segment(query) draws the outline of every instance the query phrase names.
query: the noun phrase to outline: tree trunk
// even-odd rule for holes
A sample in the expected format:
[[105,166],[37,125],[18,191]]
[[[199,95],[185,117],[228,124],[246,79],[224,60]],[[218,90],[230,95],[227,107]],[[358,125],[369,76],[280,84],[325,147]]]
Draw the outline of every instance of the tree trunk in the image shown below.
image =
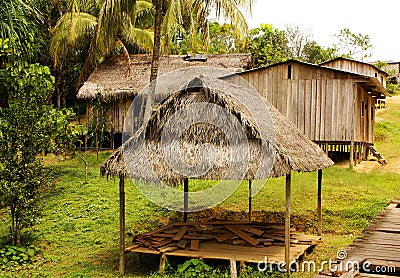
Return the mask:
[[129,53],[127,49],[123,43],[119,38],[116,38],[116,44],[120,46],[122,50],[124,58],[125,58],[127,70],[127,77],[129,77],[131,73],[131,66]]
[[14,246],[16,245],[16,241],[15,228],[16,227],[15,222],[15,208],[12,204],[10,209],[11,213],[11,225],[10,230],[12,245]]
[[146,96],[146,101],[144,113],[143,118],[143,123],[146,123],[150,117],[152,110],[156,88],[156,81],[158,73],[159,62],[160,58],[161,40],[161,30],[163,18],[162,8],[163,8],[163,0],[153,0],[153,4],[155,7],[155,13],[154,36],[154,40],[152,60],[150,78],[150,94]]
[[161,43],[161,30],[163,18],[162,7],[163,9],[163,0],[153,0],[153,4],[155,7],[155,15],[154,36],[154,42],[153,49],[152,62],[151,67],[150,82],[154,81],[157,77],[159,64],[160,55]]

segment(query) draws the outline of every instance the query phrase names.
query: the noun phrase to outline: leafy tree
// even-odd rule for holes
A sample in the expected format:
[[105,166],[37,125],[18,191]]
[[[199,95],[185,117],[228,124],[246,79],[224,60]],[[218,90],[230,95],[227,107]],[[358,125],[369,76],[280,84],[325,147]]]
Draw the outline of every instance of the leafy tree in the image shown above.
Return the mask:
[[40,202],[46,190],[52,183],[51,172],[42,165],[38,156],[43,153],[50,152],[62,152],[71,148],[80,131],[70,123],[74,115],[68,110],[59,111],[45,104],[53,90],[54,80],[50,73],[49,68],[38,64],[30,64],[12,56],[9,60],[0,70],[0,95],[5,96],[3,105],[0,109],[0,198],[5,206],[9,208],[11,218],[10,233],[12,245],[21,245],[21,233],[24,228],[29,227],[36,221],[39,214]]
[[285,32],[273,27],[271,24],[261,24],[260,27],[251,30],[250,32],[249,47],[248,45],[249,50],[253,55],[257,66],[265,66],[279,62],[284,61],[290,58],[289,53],[288,45],[288,41]]
[[323,48],[322,46],[318,45],[316,41],[312,41],[307,43],[306,43],[303,48],[301,55],[300,60],[310,63],[316,64],[324,62],[332,59],[336,57],[337,57],[337,50],[333,47]]
[[217,22],[213,22],[209,24],[210,44],[209,53],[217,54],[224,53],[240,53],[245,51],[246,39],[241,37],[235,31],[230,24],[222,24],[222,25]]
[[301,30],[299,26],[286,26],[285,35],[287,40],[288,52],[289,57],[293,58],[294,59],[302,59],[305,48],[308,45],[312,42],[312,36],[310,32]]
[[372,46],[370,43],[370,39],[368,35],[364,35],[360,33],[358,34],[352,33],[348,28],[344,28],[335,36],[339,41],[335,46],[338,52],[341,56],[346,57],[362,60],[371,57],[371,50]]

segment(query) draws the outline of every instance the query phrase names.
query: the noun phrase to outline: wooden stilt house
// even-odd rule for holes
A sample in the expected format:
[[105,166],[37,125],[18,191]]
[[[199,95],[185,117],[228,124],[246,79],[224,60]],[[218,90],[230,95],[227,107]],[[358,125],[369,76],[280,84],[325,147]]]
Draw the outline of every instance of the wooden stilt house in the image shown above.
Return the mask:
[[[296,126],[306,136],[318,144],[327,152],[350,152],[350,162],[354,160],[359,161],[366,158],[370,148],[374,145],[375,102],[379,99],[384,99],[388,94],[385,88],[385,74],[374,66],[361,64],[360,68],[352,67],[345,67],[343,63],[337,64],[340,60],[322,65],[309,64],[295,60],[290,60],[265,67],[249,70],[239,74],[225,77],[232,82],[239,83],[241,78],[248,82]],[[364,73],[358,73],[348,70],[357,70]],[[352,64],[352,60],[345,60]]]

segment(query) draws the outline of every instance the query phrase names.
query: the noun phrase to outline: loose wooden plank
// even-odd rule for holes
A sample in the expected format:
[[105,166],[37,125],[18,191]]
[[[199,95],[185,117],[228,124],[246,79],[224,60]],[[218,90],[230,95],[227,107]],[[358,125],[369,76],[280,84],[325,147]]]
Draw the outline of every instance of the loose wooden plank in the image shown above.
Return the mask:
[[187,240],[180,240],[176,245],[180,248],[185,249],[188,242]]
[[191,240],[190,248],[189,249],[193,251],[195,251],[199,250],[199,245],[200,241],[195,239],[196,240]]
[[216,238],[217,242],[220,243],[232,238],[236,236],[234,234],[230,232],[227,232],[223,234],[219,234]]
[[242,229],[241,230],[248,232],[249,232],[258,236],[261,236],[264,232],[264,231],[254,228],[250,226],[244,226],[240,228]]
[[176,240],[178,241],[181,240],[181,239],[188,229],[188,226],[184,226],[182,227],[181,227],[180,231],[171,239]]
[[259,242],[255,239],[249,235],[245,233],[238,228],[234,226],[226,225],[225,227],[230,231],[249,243],[254,246],[258,244]]
[[237,240],[233,240],[232,243],[233,244],[235,245],[240,244],[247,244],[247,241],[246,241],[242,239],[235,239]]

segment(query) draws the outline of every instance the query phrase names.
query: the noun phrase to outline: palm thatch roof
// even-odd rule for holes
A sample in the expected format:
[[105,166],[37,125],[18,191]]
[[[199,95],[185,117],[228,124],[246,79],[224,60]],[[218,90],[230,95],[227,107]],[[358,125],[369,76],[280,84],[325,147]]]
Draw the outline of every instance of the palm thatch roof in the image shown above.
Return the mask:
[[[150,77],[151,55],[147,54],[137,54],[135,55],[130,55],[130,63],[128,67],[126,58],[122,55],[115,55],[109,58],[96,68],[79,90],[77,96],[78,99],[92,99],[99,91],[105,99],[118,99],[130,96],[136,96],[147,84]],[[176,55],[163,56],[160,58],[159,75],[179,69],[190,67],[203,66],[221,68],[233,73],[244,71],[252,67],[252,58],[251,54],[222,54],[214,55],[210,54],[205,56],[206,59],[186,59],[187,57]]]
[[[256,91],[218,79],[200,77],[194,79],[182,89],[177,91],[168,97],[153,111],[147,126],[141,128],[101,165],[102,175],[118,175],[129,176],[133,179],[151,183],[161,181],[172,184],[184,178],[210,179],[249,180],[283,176],[293,171],[310,172],[330,167],[333,163],[317,145],[300,133],[300,131],[272,106],[264,101]],[[226,116],[223,111],[233,116],[233,120]]]

